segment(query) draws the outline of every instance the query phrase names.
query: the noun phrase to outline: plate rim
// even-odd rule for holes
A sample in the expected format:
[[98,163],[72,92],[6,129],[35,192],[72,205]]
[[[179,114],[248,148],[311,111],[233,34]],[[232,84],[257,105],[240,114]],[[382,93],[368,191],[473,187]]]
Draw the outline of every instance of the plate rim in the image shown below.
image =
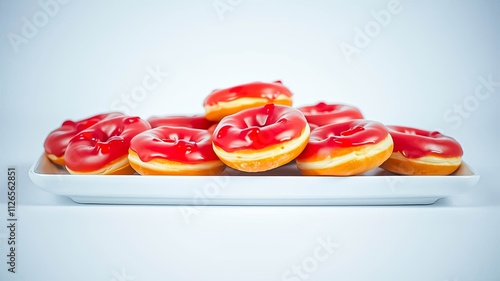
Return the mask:
[[[88,194],[80,192],[73,192],[68,188],[51,188],[45,181],[51,181],[54,177],[67,185],[71,184],[67,179],[74,179],[77,185],[81,185],[80,181],[87,179],[97,181],[104,181],[100,185],[108,185],[102,190],[113,193],[118,187],[113,182],[119,183],[125,179],[133,184],[140,183],[153,183],[155,187],[144,190],[153,190],[160,194],[166,189],[156,186],[159,179],[166,182],[170,180],[181,181],[197,178],[196,184],[220,177],[220,175],[210,176],[185,176],[123,175],[80,175],[39,173],[35,170],[40,164],[45,154],[42,154],[39,159],[32,164],[29,170],[30,179],[38,187],[50,193],[69,198],[77,203],[118,204],[134,205],[139,204],[144,205],[240,205],[244,206],[253,205],[272,205],[289,206],[312,205],[344,205],[361,206],[384,205],[413,205],[432,204],[439,199],[470,191],[479,181],[480,177],[474,169],[465,162],[461,162],[470,174],[464,175],[432,176],[403,176],[394,174],[388,175],[371,175],[340,177],[284,175],[221,175],[233,178],[239,178],[239,183],[251,178],[272,178],[276,180],[283,180],[287,182],[300,179],[304,184],[310,181],[343,181],[359,183],[372,182],[379,185],[385,181],[385,189],[389,188],[389,179],[402,178],[417,178],[424,181],[447,180],[460,184],[454,191],[449,188],[441,190],[442,195],[439,188],[431,189],[423,184],[422,190],[433,190],[434,194],[414,196],[406,194],[388,193],[370,197],[356,196],[319,198],[314,196],[310,198],[284,197],[257,198],[253,197],[242,198],[220,197],[212,198],[211,202],[200,204],[196,204],[192,196],[170,197],[157,196],[158,202],[150,203],[146,202],[155,194],[147,194],[135,197],[115,195],[111,196],[104,196],[97,194]],[[279,186],[271,190],[277,194],[281,194]],[[309,190],[316,192],[322,187],[314,187]],[[189,186],[184,192],[198,188]],[[232,188],[238,190],[238,182]],[[334,190],[339,186],[334,186],[328,190]],[[396,203],[399,197],[403,203]],[[100,187],[92,187],[88,191],[93,190]],[[352,204],[342,202],[351,200]],[[363,191],[366,187],[356,189]],[[127,187],[135,191],[135,187]],[[236,203],[232,204],[231,200]]]

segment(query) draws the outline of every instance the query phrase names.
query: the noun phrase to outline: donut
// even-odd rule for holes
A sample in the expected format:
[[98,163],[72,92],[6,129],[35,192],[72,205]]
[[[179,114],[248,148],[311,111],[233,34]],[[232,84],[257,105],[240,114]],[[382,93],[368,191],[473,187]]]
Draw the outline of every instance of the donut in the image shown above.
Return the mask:
[[218,157],[227,165],[234,169],[246,172],[257,172],[269,170],[286,164],[291,161],[302,152],[308,142],[310,131],[309,125],[301,112],[289,106],[277,105],[271,103],[260,107],[248,109],[223,118],[215,129],[213,136],[213,148]]
[[435,131],[428,131],[409,127],[397,126],[387,126],[394,142],[394,147],[393,152],[389,159],[383,163],[381,167],[393,173],[405,175],[449,175],[458,169],[461,164],[461,159],[463,151],[459,143],[454,139]]
[[236,86],[231,88],[214,90],[204,101],[204,105],[206,113],[205,116],[208,120],[215,121],[219,121],[224,117],[238,112],[245,109],[257,107],[270,103],[292,106],[292,94],[288,88],[283,85],[281,81],[276,81],[271,83],[259,82],[255,82]]
[[215,123],[208,128],[208,132],[212,135],[213,135],[213,131],[214,133],[216,126],[217,128],[218,123]]
[[323,102],[320,102],[315,105],[299,107],[298,109],[303,112],[304,115],[310,125],[314,125],[314,127],[319,127],[325,125],[339,123],[350,120],[355,119],[362,119],[364,118],[361,112],[355,107],[347,105],[341,104],[327,104]]
[[215,123],[208,120],[203,116],[168,116],[164,117],[152,117],[147,120],[150,124],[153,129],[160,126],[170,126],[183,127],[199,129],[203,129],[207,130]]
[[130,166],[128,160],[128,151],[131,139],[136,135],[151,128],[148,122],[137,117],[123,116],[113,118],[104,120],[80,132],[71,139],[68,145],[64,156],[66,161],[66,167],[69,173],[74,174],[129,174],[134,172]]
[[68,120],[64,121],[60,127],[56,129],[49,133],[45,140],[44,144],[44,148],[46,156],[54,163],[61,165],[65,165],[64,155],[68,144],[71,139],[72,138],[81,131],[88,128],[97,123],[105,119],[120,116],[123,114],[116,112],[111,113],[106,113],[97,115],[84,119],[76,121]]
[[212,146],[212,136],[207,130],[182,127],[162,126],[141,133],[134,137],[131,142],[128,157],[130,164],[134,170],[143,175],[210,175],[219,174],[225,167],[214,152]]
[[309,142],[304,150],[296,159],[297,166],[303,175],[321,175],[344,176],[354,175],[363,173],[379,166],[391,155],[393,147],[393,142],[390,134],[385,126],[378,122],[367,120],[356,119],[345,122],[321,126],[312,131]]

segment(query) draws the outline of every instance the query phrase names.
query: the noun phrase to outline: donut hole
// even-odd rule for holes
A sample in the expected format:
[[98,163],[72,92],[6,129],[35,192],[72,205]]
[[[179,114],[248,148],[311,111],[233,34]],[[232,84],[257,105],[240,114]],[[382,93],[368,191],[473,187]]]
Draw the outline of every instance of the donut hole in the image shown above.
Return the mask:
[[272,133],[272,131],[264,129],[267,127],[270,127],[271,125],[265,127],[261,127],[253,126],[246,129],[242,130],[242,133],[245,134],[245,140],[249,143],[251,143],[255,145],[259,144],[261,145],[265,145],[270,143],[275,140],[275,138]]
[[195,150],[197,146],[197,142],[192,139],[191,137],[187,136],[183,138],[174,137],[176,138],[169,138],[159,139],[158,141],[177,147],[178,150],[183,151],[188,154]]
[[89,131],[85,131],[80,134],[79,137],[80,140],[84,140],[90,142],[91,145],[99,145],[97,144],[107,145],[112,142],[119,141],[123,141],[124,139],[122,136],[122,131],[116,131],[109,134],[102,130],[96,129],[97,130]]
[[359,126],[354,126],[345,131],[342,131],[340,134],[340,136],[349,136],[354,135],[365,130],[363,127]]
[[338,110],[340,106],[341,105],[333,104],[330,105],[323,102],[321,102],[316,105],[311,107],[311,109],[306,113],[315,114],[325,114],[334,112]]
[[124,127],[120,126],[116,128],[109,134],[108,138],[110,138],[114,137],[119,136],[123,133],[124,129]]
[[215,145],[229,152],[240,150],[257,150],[264,149],[272,145],[276,145],[276,149],[280,149],[287,150],[279,145],[282,142],[289,141],[300,136],[304,130],[304,126],[306,126],[304,115],[299,111],[288,106],[272,104],[271,102],[261,107],[248,109],[227,117],[222,120],[216,128],[213,135],[213,141]]
[[[178,152],[186,155],[194,153],[199,150],[198,143],[201,142],[206,142],[211,140],[211,136],[204,131],[196,133],[191,132],[196,130],[198,129],[192,129],[184,128],[185,131],[187,129],[190,133],[188,134],[180,132],[182,131],[177,132],[171,131],[165,134],[159,133],[157,132],[156,136],[151,139],[153,143],[162,143],[168,147],[172,148]],[[156,130],[158,131],[164,129],[176,130],[175,127],[168,128],[164,127],[157,127]],[[178,131],[181,128],[177,128]]]
[[335,124],[326,125],[316,129],[311,133],[310,142],[318,143],[323,143],[331,147],[347,147],[360,144],[361,143],[375,143],[384,139],[388,133],[386,127],[377,122],[366,120],[361,120],[359,119]]
[[268,125],[268,120],[270,116],[267,114],[258,114],[255,116],[255,120],[257,124],[259,127],[263,127]]

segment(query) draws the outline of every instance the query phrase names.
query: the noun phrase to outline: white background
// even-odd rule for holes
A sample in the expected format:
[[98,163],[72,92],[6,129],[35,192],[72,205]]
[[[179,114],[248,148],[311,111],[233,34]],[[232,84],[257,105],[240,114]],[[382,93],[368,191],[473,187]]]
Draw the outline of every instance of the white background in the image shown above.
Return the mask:
[[[206,0],[178,1],[71,1],[67,3],[2,0],[0,4],[0,150],[0,178],[4,183],[6,167],[15,165],[20,173],[20,220],[19,272],[15,275],[6,273],[6,264],[0,262],[0,275],[10,280],[113,280],[113,273],[124,268],[136,280],[281,280],[283,272],[313,253],[318,237],[335,236],[340,246],[337,253],[321,264],[308,278],[314,280],[499,280],[500,243],[498,166],[500,135],[499,115],[500,94],[500,2],[496,1],[310,1]],[[474,192],[426,207],[259,208],[255,207],[208,208],[188,227],[175,207],[131,207],[81,206],[45,193],[32,185],[27,176],[28,167],[42,154],[45,136],[66,119],[77,119],[120,108],[145,118],[155,115],[203,113],[202,100],[213,89],[254,81],[271,81],[281,79],[293,92],[295,105],[306,105],[321,101],[354,104],[370,119],[385,123],[439,130],[456,138],[463,146],[465,160],[481,174],[481,180]],[[399,7],[384,27],[380,28],[357,53],[347,58],[340,47],[343,43],[355,46],[356,27],[362,30],[374,23],[374,14],[393,5]],[[155,88],[125,108],[121,100],[140,86],[149,69],[157,68],[168,73]],[[483,100],[474,96],[476,88],[481,86],[481,77],[497,82],[488,90],[483,85]],[[0,218],[4,222],[6,193],[2,182]],[[28,33],[25,19],[40,26]],[[48,17],[41,3],[52,3]],[[23,43],[13,43],[13,36],[25,37]],[[463,116],[455,111],[458,105],[465,106]],[[2,239],[0,248],[3,260],[6,243]]]

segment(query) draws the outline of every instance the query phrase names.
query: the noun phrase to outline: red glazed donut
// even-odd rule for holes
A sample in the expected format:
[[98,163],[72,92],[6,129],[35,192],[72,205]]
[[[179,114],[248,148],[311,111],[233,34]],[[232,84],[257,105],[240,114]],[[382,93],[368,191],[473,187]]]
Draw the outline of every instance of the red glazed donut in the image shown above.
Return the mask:
[[212,136],[215,130],[218,125],[218,123],[215,123],[208,128],[208,131]]
[[463,152],[459,143],[454,139],[435,131],[433,132],[407,127],[397,126],[388,126],[389,131],[394,141],[394,150],[390,157],[381,167],[393,173],[408,175],[447,175],[453,173],[461,164],[461,159]]
[[287,106],[270,104],[264,106],[245,110],[235,114],[228,116],[221,120],[214,132],[213,146],[215,152],[224,163],[230,167],[241,171],[250,172],[257,172],[269,170],[283,165],[293,160],[296,156],[300,154],[306,145],[309,138],[310,130],[306,120],[301,112],[296,109]]
[[208,120],[203,116],[168,116],[166,117],[151,117],[148,121],[153,129],[160,126],[169,126],[182,127],[199,129],[203,129],[207,130],[215,123]]
[[148,122],[137,117],[122,116],[104,120],[87,129],[82,131],[70,140],[65,155],[67,170],[72,174],[125,174],[134,173],[128,162],[128,151],[131,139],[136,135],[151,128]]
[[214,121],[219,121],[224,117],[238,112],[245,109],[262,106],[268,103],[272,103],[291,106],[292,104],[292,94],[289,89],[282,85],[281,81],[276,81],[272,83],[254,82],[220,90],[215,90],[205,99],[204,104],[206,112],[205,118]]
[[375,121],[363,120],[358,119],[340,123],[327,125],[317,128],[311,132],[311,136],[308,144],[304,151],[296,160],[298,167],[304,175],[324,175],[345,176],[363,173],[379,166],[391,155],[393,147],[393,142],[389,133],[385,126]]
[[354,119],[362,119],[364,118],[361,112],[355,107],[347,105],[339,104],[327,104],[323,102],[319,102],[318,104],[310,106],[306,106],[298,108],[299,110],[303,112],[305,117],[311,126],[312,127],[319,127],[325,125],[339,123]]
[[161,126],[141,133],[134,137],[131,142],[128,156],[130,164],[139,174],[148,175],[211,175],[220,173],[225,167],[213,151],[212,144],[212,136],[207,130],[178,127]]
[[104,119],[106,119],[115,117],[123,115],[120,113],[115,112],[111,113],[108,113],[96,115],[88,118],[76,121],[68,120],[64,121],[61,126],[50,133],[47,137],[44,143],[44,147],[45,153],[50,160],[55,163],[61,165],[65,165],[64,155],[68,144],[71,139],[78,133],[83,130],[88,128]]

